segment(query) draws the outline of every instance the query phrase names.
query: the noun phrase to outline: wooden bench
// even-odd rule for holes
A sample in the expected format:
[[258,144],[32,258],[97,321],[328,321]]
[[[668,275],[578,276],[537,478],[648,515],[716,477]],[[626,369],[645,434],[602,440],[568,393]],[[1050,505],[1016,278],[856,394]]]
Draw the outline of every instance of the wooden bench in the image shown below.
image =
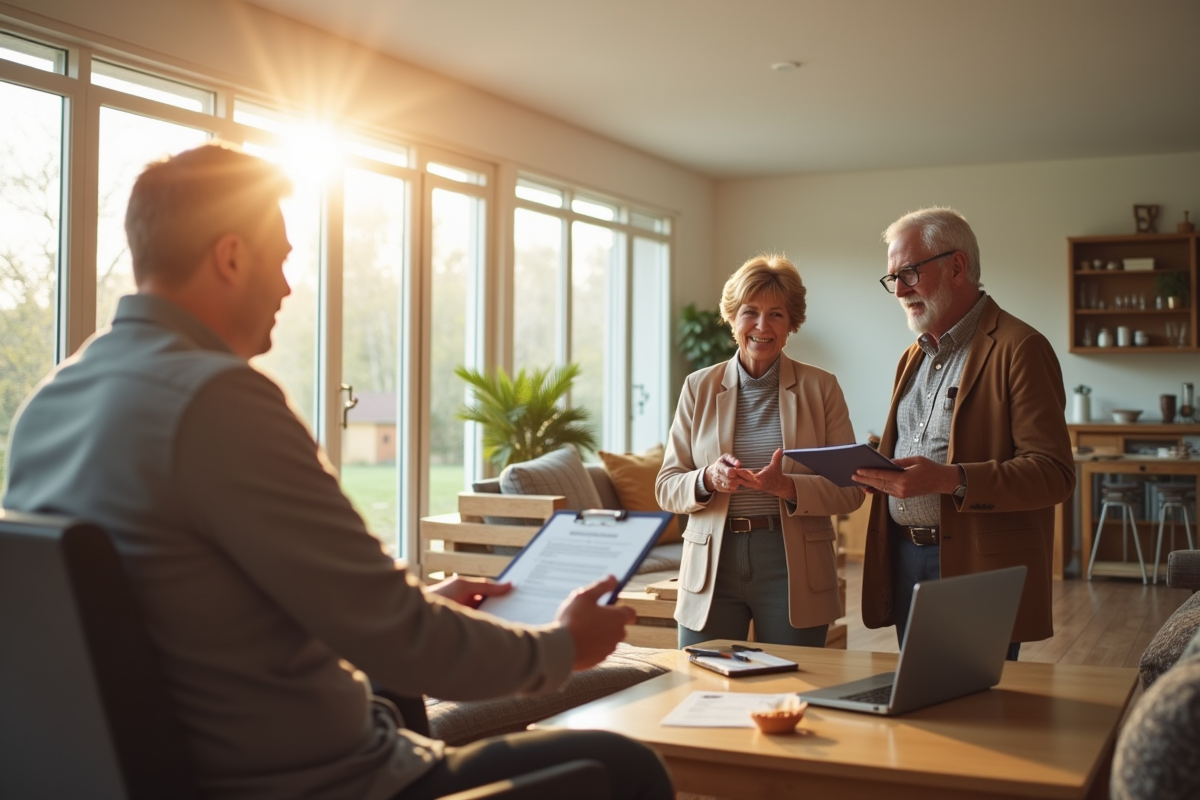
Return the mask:
[[[555,495],[507,495],[490,493],[460,492],[458,496],[459,512],[422,518],[419,525],[419,573],[424,581],[433,582],[452,574],[485,577],[497,577],[511,560],[515,548],[523,547],[554,512],[565,507],[566,498]],[[642,590],[621,592],[617,603],[632,607],[639,617],[636,625],[630,627],[626,642],[634,646],[677,648],[677,630],[673,616],[676,598],[674,579],[665,579],[650,584]],[[845,649],[846,645],[846,625],[836,623],[830,627],[825,646]],[[840,593],[845,607],[845,581],[841,576],[844,555],[839,549],[838,562]],[[539,520],[538,524],[500,524],[484,521],[485,517],[517,522]]]

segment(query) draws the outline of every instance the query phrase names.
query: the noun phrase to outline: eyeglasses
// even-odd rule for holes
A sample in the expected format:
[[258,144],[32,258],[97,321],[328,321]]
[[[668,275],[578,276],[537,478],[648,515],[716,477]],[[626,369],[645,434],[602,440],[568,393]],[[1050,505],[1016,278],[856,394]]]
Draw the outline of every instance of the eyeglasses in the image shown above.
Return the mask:
[[937,260],[953,254],[955,250],[947,251],[911,265],[899,269],[896,273],[886,275],[879,279],[880,284],[890,293],[896,293],[895,284],[897,280],[909,287],[915,286],[919,281],[920,276],[918,268]]

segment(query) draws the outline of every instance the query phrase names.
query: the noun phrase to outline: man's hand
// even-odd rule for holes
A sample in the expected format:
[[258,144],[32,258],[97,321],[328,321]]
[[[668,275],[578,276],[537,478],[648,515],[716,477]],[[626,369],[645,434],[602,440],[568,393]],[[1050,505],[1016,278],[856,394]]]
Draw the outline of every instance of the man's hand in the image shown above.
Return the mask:
[[867,488],[898,498],[908,498],[932,494],[952,494],[961,482],[961,476],[957,466],[940,464],[922,456],[894,459],[894,463],[904,468],[904,472],[874,469],[860,469],[851,477],[854,481]]
[[[783,449],[777,449],[774,453],[770,463],[762,469],[756,472],[749,472],[746,483],[752,488],[778,496],[789,501],[796,501],[795,483],[782,472]],[[739,472],[748,472],[744,469]]]
[[487,578],[464,577],[457,574],[434,585],[427,587],[426,591],[431,592],[465,606],[476,608],[485,597],[505,595],[513,589],[511,582],[499,583]]
[[598,663],[613,651],[618,643],[625,639],[625,627],[636,622],[636,614],[631,608],[624,606],[597,606],[598,599],[616,588],[617,582],[614,576],[610,575],[605,578],[572,593],[559,608],[556,618],[559,623],[570,631],[575,644],[575,658],[572,670],[586,669]]

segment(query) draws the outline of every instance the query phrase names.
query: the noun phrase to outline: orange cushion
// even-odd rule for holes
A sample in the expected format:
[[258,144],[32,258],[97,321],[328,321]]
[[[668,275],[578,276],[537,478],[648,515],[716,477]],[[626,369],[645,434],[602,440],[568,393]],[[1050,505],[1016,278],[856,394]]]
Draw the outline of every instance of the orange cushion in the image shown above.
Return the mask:
[[[655,481],[664,460],[664,446],[658,443],[643,454],[620,454],[600,451],[599,456],[621,502],[622,508],[629,511],[662,511],[655,498]],[[673,516],[656,543],[663,544],[682,541],[677,518]]]

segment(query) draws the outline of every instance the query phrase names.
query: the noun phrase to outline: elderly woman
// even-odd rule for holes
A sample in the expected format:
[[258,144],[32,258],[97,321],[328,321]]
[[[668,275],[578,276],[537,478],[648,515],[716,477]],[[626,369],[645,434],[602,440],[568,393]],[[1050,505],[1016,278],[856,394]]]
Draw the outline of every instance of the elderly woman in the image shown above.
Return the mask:
[[858,509],[865,496],[859,488],[840,488],[782,455],[785,448],[806,448],[853,443],[854,435],[843,395],[833,374],[782,355],[787,339],[805,321],[806,291],[796,267],[783,256],[765,255],[749,260],[726,281],[721,300],[721,318],[731,326],[739,350],[732,360],[691,373],[682,389],[663,466],[656,481],[657,500],[664,510],[691,515],[685,532],[676,611],[680,648],[709,639],[746,639],[752,621],[757,642],[824,647],[828,625],[842,614],[836,571],[835,533],[830,517]]

